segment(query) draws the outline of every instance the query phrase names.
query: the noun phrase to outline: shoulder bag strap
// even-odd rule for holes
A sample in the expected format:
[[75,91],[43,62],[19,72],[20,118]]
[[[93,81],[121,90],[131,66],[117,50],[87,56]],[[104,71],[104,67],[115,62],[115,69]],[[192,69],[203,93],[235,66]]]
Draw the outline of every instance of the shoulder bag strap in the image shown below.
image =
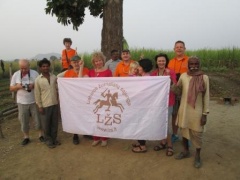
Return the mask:
[[67,54],[66,48],[65,50],[66,59],[68,63],[69,64],[70,64]]

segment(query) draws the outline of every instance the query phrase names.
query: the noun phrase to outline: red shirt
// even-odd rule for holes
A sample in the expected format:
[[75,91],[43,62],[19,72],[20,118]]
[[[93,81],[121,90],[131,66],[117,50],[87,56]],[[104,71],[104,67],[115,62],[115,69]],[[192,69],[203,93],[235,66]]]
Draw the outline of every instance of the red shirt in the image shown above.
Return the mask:
[[112,77],[112,74],[111,70],[107,69],[105,71],[99,72],[95,72],[95,70],[93,69],[91,69],[88,74],[89,77]]
[[[161,75],[164,76],[170,76],[171,82],[175,84],[177,83],[176,79],[176,75],[174,71],[170,69],[167,68],[163,71],[165,72]],[[169,97],[169,106],[173,106],[175,103],[175,94],[171,91],[170,90]],[[157,69],[151,73],[151,76],[159,76],[158,69]]]

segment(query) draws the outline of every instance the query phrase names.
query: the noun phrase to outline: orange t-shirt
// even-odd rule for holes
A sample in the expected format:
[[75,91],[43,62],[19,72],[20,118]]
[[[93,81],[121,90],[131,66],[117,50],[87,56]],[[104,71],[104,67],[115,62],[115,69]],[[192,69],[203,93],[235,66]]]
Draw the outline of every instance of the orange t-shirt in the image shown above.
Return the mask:
[[[62,68],[64,69],[69,67],[71,60],[71,59],[75,54],[76,56],[76,51],[75,50],[70,48],[69,50],[64,49],[63,51],[62,49]],[[67,55],[66,57],[66,53],[67,51]]]
[[169,69],[173,70],[176,74],[178,73],[183,74],[181,73],[187,72],[188,68],[188,56],[185,55],[181,60],[176,59],[176,57],[170,60],[168,66]]
[[[68,70],[67,70],[64,75],[64,77],[68,77],[71,78],[78,77],[78,74],[72,69]],[[88,68],[84,67],[83,70],[83,76],[86,75],[88,75],[89,71]]]
[[116,67],[114,74],[114,77],[125,77],[129,76],[129,69],[131,61],[132,62],[134,62],[134,60],[130,60],[130,62],[128,65],[125,65],[123,61],[119,62]]

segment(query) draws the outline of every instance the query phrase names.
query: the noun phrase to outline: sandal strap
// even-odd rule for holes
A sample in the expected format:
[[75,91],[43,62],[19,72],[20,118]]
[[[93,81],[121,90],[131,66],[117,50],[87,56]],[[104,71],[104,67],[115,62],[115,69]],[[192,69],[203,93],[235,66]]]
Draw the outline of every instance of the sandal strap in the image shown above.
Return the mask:
[[133,142],[132,147],[139,147],[141,145],[138,143],[134,143]]
[[168,156],[172,156],[174,154],[173,147],[169,146],[168,145],[166,152],[167,157]]
[[167,147],[167,143],[163,144],[164,143],[160,143],[160,146],[164,149]]
[[[140,146],[136,146],[138,147],[135,147],[131,150],[136,153],[140,153],[147,152],[147,149],[144,149]],[[137,148],[139,149],[134,149]]]
[[167,143],[165,144],[160,143],[159,145],[154,146],[154,150],[157,151],[159,151],[163,149],[166,149],[167,145]]

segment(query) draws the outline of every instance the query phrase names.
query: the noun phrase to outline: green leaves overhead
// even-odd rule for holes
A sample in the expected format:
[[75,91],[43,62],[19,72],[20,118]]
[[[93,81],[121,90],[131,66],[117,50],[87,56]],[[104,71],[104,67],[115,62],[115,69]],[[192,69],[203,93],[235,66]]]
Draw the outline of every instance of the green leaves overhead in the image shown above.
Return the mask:
[[89,13],[95,17],[99,16],[99,14],[101,19],[103,15],[103,8],[105,1],[103,0],[93,0],[89,2],[89,9],[91,13]]
[[57,22],[62,24],[65,26],[72,24],[74,30],[78,30],[78,27],[84,22],[85,12],[85,7],[89,7],[91,14],[92,15],[96,17],[96,16],[100,15],[100,17],[102,16],[102,12],[103,8],[104,0],[47,0],[47,2],[45,10],[46,14],[56,15],[57,19]]

